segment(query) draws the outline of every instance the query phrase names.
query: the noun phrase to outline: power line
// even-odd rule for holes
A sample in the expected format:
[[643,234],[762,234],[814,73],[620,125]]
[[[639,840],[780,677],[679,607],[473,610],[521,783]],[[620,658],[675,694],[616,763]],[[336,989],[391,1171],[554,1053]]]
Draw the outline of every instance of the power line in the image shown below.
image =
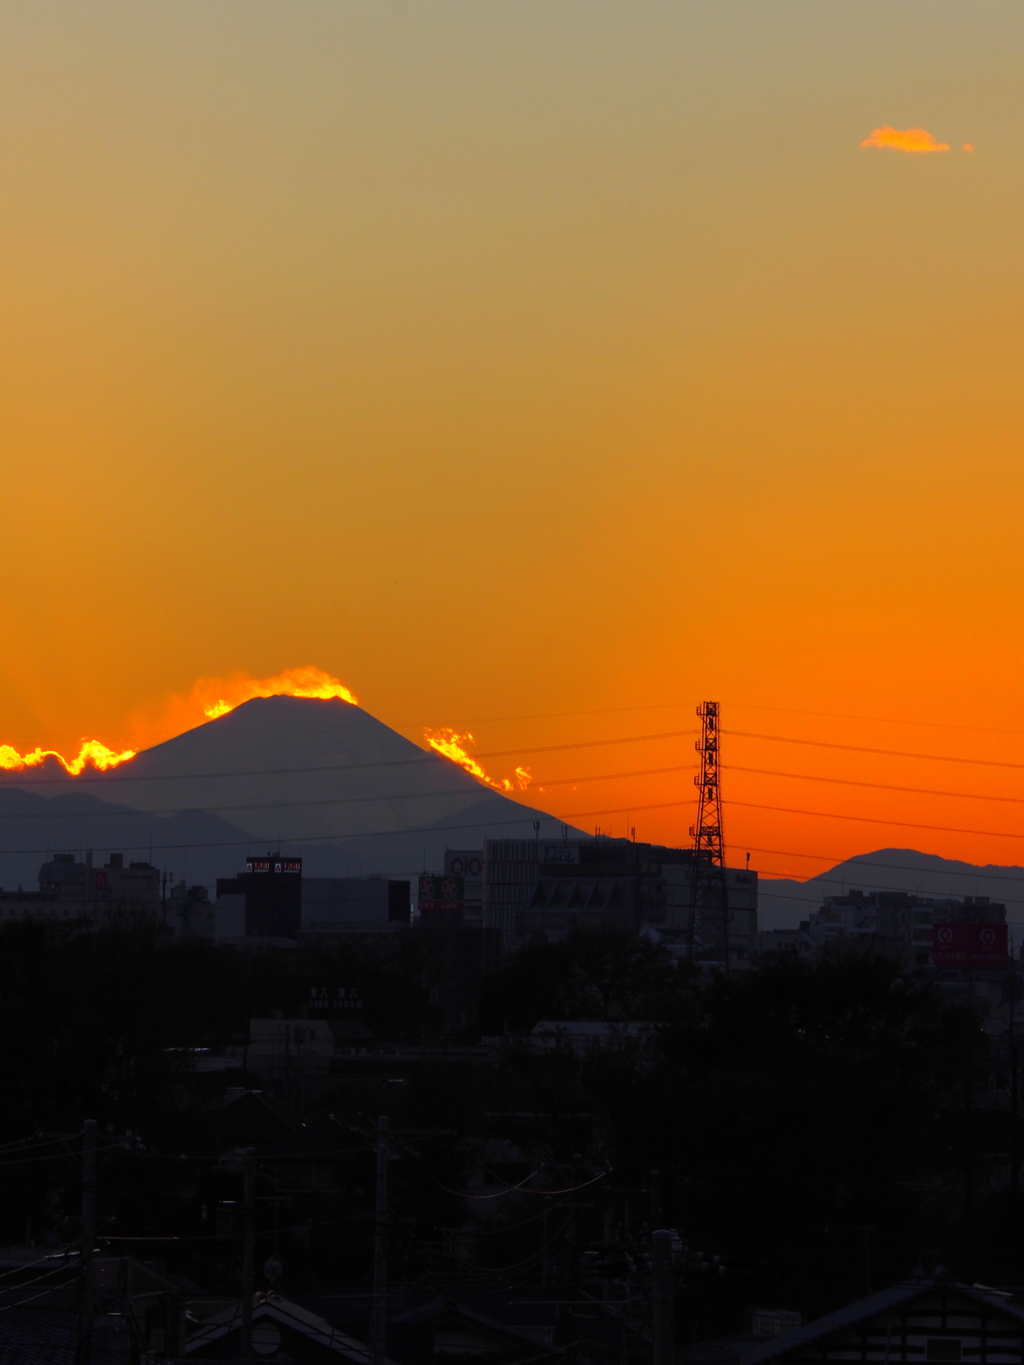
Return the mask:
[[[72,1159],[77,1161],[78,1157],[76,1153],[69,1149],[63,1152],[40,1153],[34,1156],[20,1157],[10,1160],[0,1160],[0,1169],[39,1162],[54,1161]],[[120,1143],[108,1143],[97,1149],[101,1152],[108,1152],[121,1147]]]
[[[455,831],[501,827],[517,824],[532,825],[538,813],[527,808],[528,814],[522,817],[505,816],[499,819],[460,823],[431,824],[424,826],[338,834],[295,835],[281,840],[287,844],[303,844],[343,842],[355,839],[430,834],[445,834]],[[244,838],[168,844],[135,844],[125,843],[121,846],[128,851],[138,849],[165,852],[211,848],[228,848],[247,847],[266,842],[267,835],[246,834]],[[0,855],[50,854],[51,848],[33,848],[0,849]],[[549,815],[545,812],[538,812],[555,824],[563,823],[567,817]]]
[[[1024,833],[1009,833],[1005,831],[978,830],[947,827],[888,819],[815,811],[807,811],[733,800],[725,802],[730,806],[764,810],[790,814],[864,822],[882,825],[1005,838],[1024,839]],[[587,811],[569,812],[560,817],[551,818],[573,819],[596,815],[628,814],[651,810],[675,808],[691,805],[690,800],[664,802],[645,805],[633,804],[627,807],[592,809]]]
[[[160,807],[124,807],[95,810],[0,812],[0,821],[26,819],[92,819],[133,816],[153,816],[161,818],[187,813],[220,814],[251,810],[304,808],[314,806],[357,804],[374,802],[423,800],[441,797],[465,797],[474,793],[476,788],[463,787],[449,791],[435,791],[352,796],[240,804],[236,802],[218,806]],[[565,778],[545,779],[514,790],[517,795],[532,790],[540,791],[549,786],[621,779],[697,770],[692,763],[651,769]],[[512,799],[513,793],[500,792],[481,783],[480,790]]]
[[[862,885],[873,891],[901,894],[926,900],[935,899],[941,899],[934,893],[914,891],[904,887],[894,887],[884,884],[863,881]],[[766,891],[759,886],[758,891],[759,902],[762,898],[781,900],[801,899],[793,893],[787,895],[783,893]],[[997,903],[1009,905],[1024,905],[1024,900],[1017,898],[1001,897]],[[835,895],[834,891],[822,890],[821,897]],[[956,901],[957,896],[948,898]]]
[[[826,877],[842,864],[852,864],[851,872],[843,873],[849,881],[859,869],[867,867],[933,877],[946,877],[973,878],[975,882],[994,883],[1002,882],[1011,886],[1024,886],[1024,867],[1020,871],[1020,875],[988,873],[969,864],[966,871],[942,868],[913,869],[891,864],[864,860],[861,855],[833,855],[764,848],[743,844],[739,845],[753,853],[818,860],[832,863],[823,872],[812,874],[802,880],[787,874],[758,872],[759,880],[758,895],[779,899],[784,898],[763,888],[773,885],[776,879],[793,881],[802,886]],[[938,893],[908,891],[906,887],[894,886],[888,883],[869,883],[858,877],[857,881],[874,889],[930,896]],[[1024,899],[1008,896],[997,890],[995,894],[999,901],[1008,904],[1024,904]],[[766,882],[760,878],[772,878]]]
[[469,787],[454,790],[442,791],[337,797],[255,803],[232,803],[220,806],[161,807],[150,808],[120,807],[100,810],[42,811],[0,813],[0,823],[6,820],[35,819],[90,819],[144,817],[166,818],[183,814],[202,814],[215,815],[243,811],[275,810],[342,805],[358,805],[394,801],[431,800],[450,797],[466,798],[474,793]]
[[[906,717],[884,717],[825,712],[816,710],[729,701],[723,704],[731,708],[870,723],[880,723],[957,730],[975,733],[989,733],[1024,736],[1024,730],[998,727],[964,725],[960,723],[920,720]],[[498,723],[646,712],[659,710],[670,711],[689,710],[693,705],[693,701],[675,701],[671,702],[553,712],[479,717],[465,717],[457,723],[464,725]],[[81,743],[83,739],[81,733],[52,736],[51,743]],[[235,729],[233,733],[265,735],[268,731],[266,727],[249,730]],[[280,727],[276,727],[276,733],[285,733]]]
[[[493,828],[517,824],[532,824],[537,812],[531,812],[521,817],[506,816],[500,819],[439,825],[435,822],[426,826],[346,833],[299,835],[289,836],[284,842],[291,844],[340,843],[356,839],[431,834],[435,835],[458,831]],[[1003,838],[1022,839],[1024,835],[1002,831],[968,829],[828,812],[802,810],[757,803],[729,800],[727,804],[738,807],[820,818],[828,818],[895,827]],[[656,810],[679,808],[691,805],[692,799],[655,803],[636,804],[617,808],[599,808],[559,814],[540,812],[554,823],[598,815],[627,815]],[[248,847],[264,841],[266,836],[248,834],[243,838],[182,843],[152,844],[153,851],[160,852],[214,848]],[[21,848],[17,849],[0,849],[0,854],[49,854],[51,848]],[[124,844],[127,850],[150,848],[148,841],[140,845]]]
[[[471,789],[461,788],[449,791],[395,793],[252,803],[233,803],[217,806],[187,807],[188,813],[222,814],[246,811],[287,809],[394,801],[407,801],[466,796]],[[959,799],[976,799],[1024,805],[1024,798],[992,794],[953,792],[945,790],[876,783],[866,781],[759,769],[730,764],[721,766],[735,772],[907,793],[928,795]],[[135,815],[164,818],[185,812],[179,807],[156,807],[119,809],[71,811],[39,811],[0,813],[0,820],[80,818],[87,819],[122,817]],[[536,779],[517,791],[542,793],[548,787],[697,771],[694,764],[683,764],[651,769],[547,779]],[[511,793],[495,792],[511,797]]]
[[54,1285],[28,1298],[0,1307],[0,1313],[10,1311],[21,1307],[27,1304],[52,1294],[59,1291],[63,1286],[59,1285]]
[[66,1254],[72,1249],[70,1244],[66,1247],[49,1249],[43,1256],[35,1260],[12,1267],[0,1273],[0,1279],[5,1279],[40,1265],[49,1260],[63,1257],[61,1264],[67,1264]]
[[730,771],[743,773],[860,787],[904,793],[920,794],[961,799],[976,799],[1019,804],[1024,804],[1024,797],[1017,797],[976,793],[951,792],[942,790],[900,786],[850,779],[837,778],[807,774],[799,774],[757,769],[732,765],[721,765]]
[[[764,889],[775,884],[776,880],[795,881],[798,886],[809,886],[816,881],[824,882],[839,866],[848,865],[842,874],[843,880],[857,882],[874,890],[898,892],[932,898],[942,893],[928,892],[868,881],[856,875],[861,868],[896,871],[919,876],[972,878],[975,882],[1002,883],[1019,888],[1024,887],[1024,868],[1019,876],[989,874],[978,868],[963,872],[944,868],[930,869],[915,869],[845,856],[803,853],[792,850],[767,849],[751,847],[750,852],[786,857],[819,859],[832,862],[832,867],[803,879],[759,873],[758,898],[791,899],[793,892],[789,896]],[[1024,905],[1024,898],[1008,896],[995,889],[998,902],[1013,905]],[[766,874],[774,879],[765,882],[759,879]]]
[[974,758],[934,755],[903,751],[897,751],[831,742],[729,730],[722,732],[733,737],[739,737],[772,742],[777,742],[863,753],[892,757],[898,757],[930,761],[955,763],[1020,770],[1024,769],[1024,763],[1018,763]]
[[465,718],[459,723],[465,725],[508,722],[515,721],[560,718],[574,718],[583,716],[630,713],[658,710],[689,710],[693,707],[693,702],[669,702],[665,703],[559,712],[555,713],[538,713],[527,715],[476,717]]
[[838,713],[829,713],[812,710],[728,702],[729,708],[756,710],[823,718],[831,718],[857,721],[949,729],[980,733],[991,733],[1024,736],[1023,730],[992,727],[971,726],[956,723],[915,720],[904,717],[872,717]]
[[1024,833],[1011,833],[1004,831],[981,830],[939,826],[915,822],[899,821],[886,818],[861,816],[815,811],[808,811],[740,801],[730,801],[728,805],[796,815],[846,820],[862,823],[869,823],[886,826],[973,835],[981,837],[994,837],[1024,840]]
[[[763,848],[749,846],[750,852],[781,856],[830,861],[834,867],[844,863],[856,862],[857,867],[869,867],[897,871],[909,871],[910,869],[891,864],[865,861],[861,855],[832,855]],[[1019,869],[1020,876],[992,874],[968,864],[969,871],[962,872],[944,868],[928,869],[917,869],[922,876],[926,871],[929,876],[953,876],[962,877],[973,876],[977,879],[1020,883],[1024,881],[1024,868]],[[825,876],[824,872],[812,876]]]
[[[68,1270],[70,1262],[66,1261],[28,1280],[22,1280],[0,1289],[0,1295],[9,1296],[18,1293],[22,1290]],[[27,1267],[18,1267],[10,1272],[12,1274]]]
[[[732,709],[741,709],[871,723],[881,723],[956,730],[977,733],[991,733],[1024,736],[1024,730],[982,726],[972,726],[955,723],[912,719],[905,717],[883,717],[824,712],[814,710],[729,701],[722,704]],[[660,710],[688,710],[694,703],[681,701],[620,707],[557,712],[468,718],[459,723],[466,725],[587,716]]]
[[[436,750],[431,752],[423,751],[422,757],[361,763],[277,769],[224,771],[212,773],[143,774],[135,775],[130,772],[85,774],[75,777],[65,774],[55,778],[30,777],[28,787],[59,785],[65,787],[97,784],[102,788],[111,785],[161,781],[191,781],[234,778],[247,779],[260,776],[306,775],[311,773],[356,771],[427,764],[451,763],[460,767],[454,760]],[[531,753],[555,752],[684,737],[698,733],[695,728],[684,730],[542,746],[522,746],[512,749],[474,753],[469,756],[475,760],[502,757],[516,757]],[[23,769],[7,769],[8,781],[15,786],[20,786],[16,775]]]
[[566,778],[543,779],[531,780],[525,791],[536,790],[541,792],[548,787],[558,785],[568,785],[583,782],[601,781],[669,774],[683,772],[697,772],[697,766],[692,763],[644,770],[640,770]]
[[[106,787],[131,783],[235,779],[250,780],[256,777],[366,771],[374,769],[446,763],[461,766],[438,752],[424,752],[422,757],[361,763],[199,773],[154,774],[115,773],[89,774],[73,778],[68,775],[52,778],[31,778],[23,786],[13,774],[6,780],[22,790],[55,785],[67,788],[69,783],[79,790],[84,786]],[[891,750],[826,741],[730,730],[723,733],[736,737],[892,757],[1024,770],[1024,763]],[[695,728],[542,746],[527,745],[505,750],[481,751],[471,755],[475,760],[503,757],[521,757],[529,754],[573,751],[582,749],[681,738],[698,733]],[[603,780],[621,776],[642,776],[684,769],[680,767],[604,775],[600,778],[552,779],[530,784],[534,787],[587,780]],[[413,793],[389,799],[409,799],[434,793]],[[229,806],[221,809],[245,809],[249,807]],[[7,770],[12,774],[21,770]]]

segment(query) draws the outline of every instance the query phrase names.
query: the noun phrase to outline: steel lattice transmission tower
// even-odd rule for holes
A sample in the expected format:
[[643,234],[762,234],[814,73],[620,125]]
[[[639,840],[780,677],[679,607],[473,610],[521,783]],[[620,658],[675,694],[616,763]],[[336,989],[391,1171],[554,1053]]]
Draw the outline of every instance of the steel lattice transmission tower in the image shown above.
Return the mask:
[[719,769],[719,706],[717,702],[706,701],[696,709],[702,723],[701,739],[694,745],[700,755],[700,774],[693,779],[699,793],[697,819],[690,832],[694,839],[690,913],[688,931],[688,957],[690,961],[701,959],[723,962],[725,970],[729,971],[729,921]]

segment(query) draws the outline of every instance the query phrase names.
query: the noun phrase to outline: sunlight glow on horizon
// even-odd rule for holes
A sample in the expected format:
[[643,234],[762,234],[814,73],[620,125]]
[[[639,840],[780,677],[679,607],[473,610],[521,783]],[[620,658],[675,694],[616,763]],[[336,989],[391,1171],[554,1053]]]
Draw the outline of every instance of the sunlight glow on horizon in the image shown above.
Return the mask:
[[[10,0],[0,8],[5,213],[0,216],[0,397],[7,514],[0,564],[0,736],[12,764],[53,749],[73,765],[94,736],[116,756],[152,747],[256,697],[303,687],[291,663],[316,660],[310,693],[360,705],[423,750],[427,725],[453,760],[518,801],[595,814],[572,823],[684,846],[692,816],[689,739],[650,740],[610,762],[605,737],[679,727],[610,713],[670,697],[720,697],[787,709],[778,733],[911,751],[916,733],[812,711],[1014,729],[1024,714],[1022,308],[1024,304],[1023,5],[994,0],[975,24],[954,1],[875,12],[869,7],[592,0],[585,6],[461,0],[409,5],[155,5],[106,0],[87,24],[70,23],[60,0]],[[1024,861],[1013,772],[963,768],[947,781],[924,779],[922,763],[860,753],[767,751],[730,738],[726,764],[977,794],[958,798],[729,773],[726,848],[766,848],[761,870],[897,843],[972,862]],[[1024,737],[949,732],[950,755],[994,749],[1024,762]],[[531,765],[551,790],[520,786]],[[850,823],[788,812],[844,812]]]

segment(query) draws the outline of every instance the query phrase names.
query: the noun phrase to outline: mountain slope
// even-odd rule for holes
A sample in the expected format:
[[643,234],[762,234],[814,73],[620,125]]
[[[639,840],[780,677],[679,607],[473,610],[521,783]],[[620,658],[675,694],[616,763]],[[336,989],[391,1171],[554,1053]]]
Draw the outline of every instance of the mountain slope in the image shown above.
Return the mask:
[[[557,835],[562,823],[489,789],[450,761],[418,747],[361,709],[344,702],[274,697],[254,699],[224,716],[145,751],[118,768],[73,779],[55,764],[5,775],[0,788],[17,787],[51,798],[73,794],[163,820],[190,812],[221,821],[256,848],[284,844],[295,853],[302,849],[319,875],[356,873],[367,868],[389,874],[439,866],[446,846],[478,846],[483,837],[533,835],[533,820],[541,820],[543,835]],[[231,850],[216,862],[222,876],[235,872],[239,855]],[[92,846],[111,848],[118,844],[97,837]],[[164,841],[154,837],[154,861]],[[94,826],[114,815],[93,817]],[[56,832],[51,847],[62,843]]]
[[906,849],[884,849],[851,858],[802,883],[787,879],[761,880],[759,891],[761,927],[765,929],[794,927],[820,906],[825,895],[841,895],[858,888],[864,891],[893,890],[934,897],[958,897],[984,895],[1006,905],[1008,922],[1024,922],[1024,868],[1016,866],[978,866]]
[[169,817],[155,816],[74,791],[49,797],[15,788],[0,788],[0,889],[37,891],[39,866],[55,852],[73,852],[82,856],[91,848],[100,864],[111,851],[123,852],[128,860],[152,861],[176,880],[213,885],[217,876],[229,875],[236,871],[252,843],[252,836],[219,817],[189,810]]

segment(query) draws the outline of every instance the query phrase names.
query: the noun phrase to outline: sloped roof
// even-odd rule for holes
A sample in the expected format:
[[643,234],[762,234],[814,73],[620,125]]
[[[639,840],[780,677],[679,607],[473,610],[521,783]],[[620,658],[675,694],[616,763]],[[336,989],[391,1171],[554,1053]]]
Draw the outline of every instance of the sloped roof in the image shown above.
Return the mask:
[[0,1314],[0,1357],[6,1365],[74,1365],[76,1353],[75,1313],[33,1308],[16,1307]]
[[812,1321],[793,1331],[759,1343],[742,1354],[743,1365],[760,1365],[843,1329],[855,1326],[891,1309],[900,1307],[937,1290],[953,1291],[1024,1323],[1024,1308],[1000,1294],[944,1279],[915,1279],[903,1282],[854,1302],[832,1313]]
[[536,1349],[538,1345],[544,1346],[543,1342],[539,1341],[536,1329],[506,1322],[450,1299],[436,1298],[427,1303],[395,1316],[392,1320],[395,1324],[412,1325],[438,1322],[450,1316],[455,1316],[495,1334],[513,1338]]
[[[300,1333],[321,1345],[352,1361],[354,1365],[368,1365],[370,1352],[367,1345],[341,1331],[322,1318],[297,1304],[273,1294],[256,1293],[253,1304],[253,1323],[270,1320]],[[185,1355],[195,1355],[215,1341],[241,1328],[241,1303],[210,1316],[188,1339],[184,1348]],[[395,1365],[389,1360],[386,1365]]]

